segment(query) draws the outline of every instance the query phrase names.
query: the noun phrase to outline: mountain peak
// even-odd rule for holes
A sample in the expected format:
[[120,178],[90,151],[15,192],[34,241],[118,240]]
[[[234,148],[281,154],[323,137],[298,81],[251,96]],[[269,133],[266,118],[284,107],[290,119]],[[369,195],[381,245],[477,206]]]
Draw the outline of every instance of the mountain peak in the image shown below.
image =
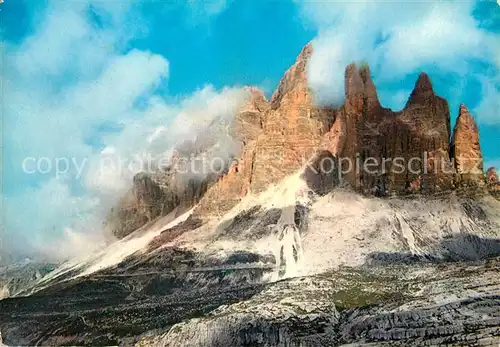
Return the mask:
[[[451,144],[450,139],[450,116],[448,102],[435,94],[429,76],[424,73],[420,73],[405,109],[399,112],[381,107],[369,67],[364,64],[357,66],[354,62],[345,68],[345,104],[338,109],[317,106],[308,84],[307,65],[313,52],[312,44],[308,43],[302,50],[293,65],[285,72],[269,103],[262,91],[255,87],[246,86],[247,97],[246,102],[236,113],[233,121],[227,129],[239,153],[238,161],[229,163],[224,174],[210,175],[200,186],[171,188],[172,184],[163,184],[164,181],[175,183],[179,181],[175,172],[157,185],[156,179],[138,176],[134,181],[134,188],[130,194],[137,222],[139,224],[170,212],[177,206],[189,208],[197,204],[194,215],[201,219],[222,215],[228,211],[248,193],[257,194],[300,170],[311,160],[315,164],[326,158],[349,158],[354,163],[359,154],[376,159],[380,162],[389,154],[402,158],[415,157],[428,152],[429,160],[421,166],[431,173],[424,175],[407,171],[401,174],[390,172],[386,178],[377,173],[350,171],[341,179],[360,192],[378,194],[382,196],[389,194],[426,193],[441,192],[454,189],[456,182],[484,182],[482,167],[482,158],[477,125],[465,105],[461,105]],[[129,225],[132,218],[128,212],[130,204],[126,204],[118,216]],[[319,175],[308,180],[312,182],[329,182],[329,177]],[[204,138],[216,140],[218,133],[206,134]],[[455,160],[455,170],[460,176],[455,175],[450,157]],[[158,210],[150,207],[158,204],[164,206]],[[479,173],[464,175],[473,169]],[[197,146],[204,149],[210,146]]]
[[431,81],[429,77],[425,72],[420,72],[419,76],[415,85],[415,90],[423,92],[431,91],[430,92],[434,93]]
[[254,111],[262,112],[266,110],[268,106],[268,102],[263,91],[255,86],[245,86],[244,89],[246,93],[246,98],[245,102],[241,107],[240,112],[256,112]]
[[360,75],[364,85],[364,93],[368,103],[368,107],[376,107],[380,106],[378,95],[377,91],[372,79],[370,69],[368,65],[362,65],[359,70]]
[[313,47],[312,42],[308,42],[303,48],[298,56],[296,61],[299,62],[299,61],[303,61],[307,62],[310,58],[312,55],[313,51]]
[[455,165],[458,175],[466,176],[469,181],[470,175],[477,176],[482,175],[483,169],[483,158],[480,145],[480,141],[479,130],[473,117],[464,104],[461,104],[459,110],[459,114],[455,125],[451,143],[451,151],[455,160]]
[[490,167],[486,172],[487,182],[490,183],[494,184],[499,182],[499,177],[497,171],[498,170],[494,167]]
[[476,131],[477,133],[478,129],[475,119],[464,104],[461,104],[459,110],[459,115],[457,119],[457,123],[456,127],[459,126],[464,126],[469,127],[475,131]]
[[424,104],[427,100],[435,95],[431,81],[429,77],[425,72],[421,72],[416,82],[413,90],[408,101],[407,105],[418,104]]
[[455,126],[454,131],[454,135],[459,134],[462,132],[467,132],[476,134],[479,138],[479,132],[477,124],[474,118],[465,105],[461,104],[459,108],[459,112]]
[[355,63],[351,63],[346,67],[345,74],[345,89],[346,99],[357,94],[362,94],[364,91],[364,84],[359,71]]

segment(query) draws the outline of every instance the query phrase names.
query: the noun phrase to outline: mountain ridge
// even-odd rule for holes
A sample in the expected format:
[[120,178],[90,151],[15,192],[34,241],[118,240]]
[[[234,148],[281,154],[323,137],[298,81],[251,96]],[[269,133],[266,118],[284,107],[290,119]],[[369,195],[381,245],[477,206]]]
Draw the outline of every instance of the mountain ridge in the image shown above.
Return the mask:
[[[178,215],[196,205],[195,215],[206,218],[224,215],[248,193],[259,193],[288,176],[310,165],[318,167],[319,162],[327,157],[336,161],[338,167],[332,170],[338,179],[323,177],[309,178],[313,181],[328,179],[336,185],[346,183],[361,193],[379,196],[418,194],[425,195],[456,191],[486,193],[486,188],[496,189],[494,185],[486,184],[486,177],[483,173],[483,159],[479,142],[479,128],[465,105],[461,104],[455,127],[452,132],[448,102],[435,94],[429,75],[421,72],[403,110],[395,112],[381,105],[368,66],[347,65],[345,73],[345,103],[338,108],[315,106],[313,93],[308,86],[307,66],[314,48],[311,43],[304,47],[294,63],[285,73],[269,101],[257,87],[246,87],[247,99],[238,111],[229,127],[229,137],[239,144],[239,154],[224,163],[224,169],[216,173],[208,172],[201,178],[184,178],[176,172],[176,156],[172,158],[172,166],[158,174],[140,173],[134,180],[133,187],[109,215],[107,223],[118,237],[123,237],[139,227],[173,211]],[[355,162],[359,157],[364,164],[367,158],[374,158],[378,164],[369,172],[354,170],[338,175],[345,169],[343,161]],[[418,159],[417,174],[407,169],[401,172],[394,172],[395,163],[384,164],[383,159],[399,157],[407,163],[413,158]],[[185,154],[202,154],[207,148],[196,146],[195,152],[188,150]]]

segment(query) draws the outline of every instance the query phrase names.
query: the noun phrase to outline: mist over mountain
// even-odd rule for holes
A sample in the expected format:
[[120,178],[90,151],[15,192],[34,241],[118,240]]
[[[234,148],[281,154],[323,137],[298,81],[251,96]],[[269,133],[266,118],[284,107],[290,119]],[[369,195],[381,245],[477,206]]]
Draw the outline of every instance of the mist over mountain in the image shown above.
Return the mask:
[[264,3],[229,1],[204,3],[78,2],[50,1],[44,5],[0,4],[3,13],[24,15],[32,24],[1,33],[6,48],[5,77],[5,151],[3,204],[5,220],[0,253],[0,345],[251,346],[346,346],[495,345],[500,343],[500,288],[495,281],[500,273],[500,182],[495,164],[500,156],[498,146],[499,10],[495,3],[320,3],[316,2]]

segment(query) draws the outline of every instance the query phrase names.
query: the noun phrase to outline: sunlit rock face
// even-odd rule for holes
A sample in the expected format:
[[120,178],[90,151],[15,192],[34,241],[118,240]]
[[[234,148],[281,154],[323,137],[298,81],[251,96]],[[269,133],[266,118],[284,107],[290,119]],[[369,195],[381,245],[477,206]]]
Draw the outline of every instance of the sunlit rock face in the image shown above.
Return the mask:
[[[317,170],[310,170],[311,165],[319,165],[318,157],[327,152],[337,167],[329,172],[330,177],[324,173],[311,181],[316,185],[315,190],[325,191],[341,184],[348,184],[360,192],[379,196],[409,194],[429,194],[449,192],[455,189],[459,183],[467,181],[467,175],[459,171],[469,169],[461,164],[453,165],[457,148],[463,147],[463,140],[458,140],[458,146],[450,143],[451,132],[449,107],[446,101],[435,94],[430,79],[425,73],[421,73],[404,109],[396,112],[381,106],[368,66],[358,68],[354,63],[348,66],[345,73],[345,103],[338,109],[316,106],[313,95],[307,85],[307,64],[313,49],[309,44],[303,50],[292,67],[286,72],[270,101],[269,108],[265,108],[261,130],[256,138],[245,146],[238,164],[234,164],[229,173],[212,187],[198,210],[200,215],[219,216],[226,212],[248,193],[257,194],[295,172],[303,170],[311,180],[311,174]],[[475,164],[482,166],[482,157],[478,142],[477,126],[457,127],[458,134],[454,137],[463,139],[469,136],[474,146]],[[318,182],[324,182],[329,188],[317,188]],[[476,181],[483,179],[476,175]],[[369,170],[364,167],[369,164]]]
[[[223,216],[248,194],[258,194],[289,176],[302,171],[317,191],[326,192],[339,185],[348,185],[360,193],[379,196],[417,194],[431,195],[450,192],[465,187],[472,192],[484,185],[484,178],[478,128],[465,106],[461,105],[459,116],[452,137],[448,102],[435,94],[429,75],[421,73],[403,110],[396,112],[382,106],[368,66],[348,65],[345,72],[345,103],[337,109],[317,105],[313,94],[308,85],[308,65],[312,52],[310,43],[301,52],[294,63],[284,75],[269,102],[259,89],[246,87],[248,97],[226,129],[224,138],[236,148],[235,154],[222,163],[222,170],[215,173],[210,170],[203,176],[179,174],[176,158],[172,158],[172,165],[160,174],[136,177],[133,188],[111,215],[110,222],[120,237],[161,216],[173,212],[179,214],[195,206],[195,215],[201,219]],[[222,135],[215,124],[200,140],[179,145],[179,153],[206,153],[207,148],[215,148]],[[334,167],[326,174],[310,169],[328,157]]]
[[483,167],[483,158],[480,145],[480,141],[479,130],[473,117],[464,104],[460,105],[459,113],[454,130],[451,145],[451,151],[457,172],[458,181],[464,184],[484,184]]

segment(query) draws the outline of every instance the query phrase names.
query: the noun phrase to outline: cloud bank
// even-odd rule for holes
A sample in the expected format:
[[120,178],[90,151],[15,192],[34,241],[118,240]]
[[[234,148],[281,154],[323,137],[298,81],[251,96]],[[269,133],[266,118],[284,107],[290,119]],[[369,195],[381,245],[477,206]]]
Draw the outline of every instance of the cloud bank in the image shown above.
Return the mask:
[[[80,2],[51,1],[44,10],[33,18],[36,30],[19,42],[2,41],[5,48],[4,85],[5,110],[4,123],[4,177],[3,207],[5,223],[0,254],[10,253],[44,257],[59,260],[86,253],[110,241],[111,236],[103,232],[102,222],[109,208],[130,185],[133,172],[124,168],[127,163],[119,164],[119,160],[132,160],[146,153],[153,156],[168,155],[174,146],[182,140],[190,139],[207,123],[218,117],[230,117],[244,95],[241,88],[228,87],[217,90],[211,85],[204,86],[190,95],[172,96],[164,92],[169,76],[169,63],[166,57],[147,51],[129,48],[130,40],[147,32],[146,19],[142,17],[137,4],[131,1],[107,2],[98,1]],[[211,2],[207,8],[202,4],[186,4],[186,11],[196,11],[213,17],[226,8],[223,2]],[[56,178],[54,170],[46,170],[49,162],[54,169],[55,160],[62,158],[79,165],[70,165],[62,175]],[[36,167],[40,158],[46,159],[43,172]],[[26,174],[23,162],[28,163],[31,174]],[[103,158],[114,164],[103,167]],[[194,13],[188,20],[195,20],[198,14]]]

